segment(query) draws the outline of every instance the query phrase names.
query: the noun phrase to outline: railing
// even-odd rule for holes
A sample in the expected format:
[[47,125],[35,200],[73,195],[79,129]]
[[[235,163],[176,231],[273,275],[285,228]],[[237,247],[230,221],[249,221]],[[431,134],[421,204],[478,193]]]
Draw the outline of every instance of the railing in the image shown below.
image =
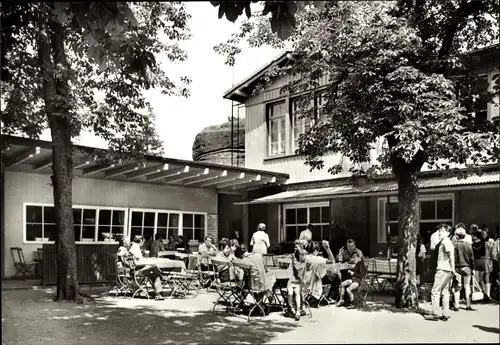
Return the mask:
[[[109,257],[117,252],[119,246],[116,244],[76,244],[77,268],[79,283],[85,284],[111,281],[114,274],[115,268]],[[43,285],[52,285],[57,283],[56,248],[54,244],[43,244]]]

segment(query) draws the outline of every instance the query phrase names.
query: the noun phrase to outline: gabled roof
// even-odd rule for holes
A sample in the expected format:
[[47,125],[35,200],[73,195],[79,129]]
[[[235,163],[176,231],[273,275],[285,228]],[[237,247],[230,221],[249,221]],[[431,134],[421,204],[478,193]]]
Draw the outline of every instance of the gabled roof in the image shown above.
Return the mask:
[[267,64],[263,66],[257,70],[248,77],[242,81],[235,85],[224,93],[223,98],[233,100],[239,102],[243,102],[251,95],[252,88],[259,79],[268,71],[272,68],[276,66],[280,66],[285,63],[293,59],[291,55],[291,51],[285,51],[276,58]]

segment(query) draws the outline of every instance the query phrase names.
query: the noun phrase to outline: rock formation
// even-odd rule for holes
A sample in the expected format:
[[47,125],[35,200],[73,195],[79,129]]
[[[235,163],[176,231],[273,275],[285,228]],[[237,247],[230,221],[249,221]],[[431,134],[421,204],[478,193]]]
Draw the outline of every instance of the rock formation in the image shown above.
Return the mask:
[[[220,164],[231,165],[231,122],[229,117],[228,121],[222,124],[210,126],[203,129],[195,138],[192,149],[192,156],[194,161],[200,161]],[[245,159],[245,140],[244,119],[240,119],[239,124],[236,118],[233,123],[233,165],[243,167]]]

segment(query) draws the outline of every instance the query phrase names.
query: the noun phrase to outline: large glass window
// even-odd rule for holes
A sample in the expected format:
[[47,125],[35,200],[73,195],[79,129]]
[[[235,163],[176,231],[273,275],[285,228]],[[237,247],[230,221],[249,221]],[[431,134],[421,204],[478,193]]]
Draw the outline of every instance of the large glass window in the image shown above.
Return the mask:
[[274,156],[284,154],[286,153],[285,137],[286,131],[286,116],[287,112],[284,100],[283,102],[276,103],[268,105],[267,109],[269,136],[268,140],[269,144],[269,156]]
[[202,242],[206,231],[205,214],[200,214],[192,213],[161,210],[145,210],[135,209],[131,211],[130,237],[132,240],[135,235],[141,235],[146,239],[155,237],[157,233],[161,234],[162,239],[167,239],[171,236],[175,237],[182,235],[187,240],[196,239]]
[[329,207],[326,205],[313,205],[315,206],[295,207],[297,208],[287,207],[285,210],[285,241],[290,242],[298,239],[300,232],[306,228],[308,224],[313,224],[312,232],[313,240],[319,241],[324,239],[329,240],[331,239],[330,228],[330,216]]
[[[422,196],[419,201],[419,228],[421,237],[424,243],[430,242],[430,236],[435,230],[438,224],[445,223],[453,225],[453,197],[449,195],[439,195],[435,196]],[[378,200],[378,234],[377,238],[379,243],[386,243],[389,235],[389,242],[396,242],[398,239],[398,202],[396,198],[392,198],[388,207],[386,198]],[[389,217],[389,229],[387,229],[386,217]],[[389,209],[387,213],[387,206]]]
[[[126,209],[86,206],[75,206],[73,208],[74,237],[76,242],[108,242],[114,239],[116,235],[120,235],[124,233],[126,218]],[[26,205],[25,234],[25,242],[40,242],[55,241],[56,234],[55,223],[55,208],[52,206],[38,205]]]

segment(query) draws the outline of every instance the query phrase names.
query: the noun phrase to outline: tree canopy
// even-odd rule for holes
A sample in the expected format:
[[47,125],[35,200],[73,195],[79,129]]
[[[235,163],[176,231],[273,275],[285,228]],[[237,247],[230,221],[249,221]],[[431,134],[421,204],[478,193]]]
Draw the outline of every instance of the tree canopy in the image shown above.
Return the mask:
[[72,3],[67,2],[37,3],[2,2],[2,47],[1,51],[2,115],[3,132],[7,134],[23,134],[36,139],[48,125],[46,109],[43,98],[44,86],[40,78],[40,45],[37,39],[43,21],[52,23],[48,30],[49,35],[55,36],[54,27],[59,26],[64,43],[64,63],[54,63],[54,72],[57,78],[68,83],[67,93],[58,99],[65,111],[61,115],[70,119],[72,137],[78,136],[82,131],[89,131],[105,139],[117,158],[124,158],[126,153],[139,158],[145,153],[161,153],[162,144],[155,131],[154,114],[142,91],[152,88],[160,88],[163,94],[189,96],[189,78],[184,77],[177,81],[171,80],[165,72],[169,66],[160,66],[157,58],[162,54],[174,63],[186,60],[186,54],[179,45],[179,41],[190,38],[187,24],[189,17],[181,3],[154,2],[110,3],[100,2]]

